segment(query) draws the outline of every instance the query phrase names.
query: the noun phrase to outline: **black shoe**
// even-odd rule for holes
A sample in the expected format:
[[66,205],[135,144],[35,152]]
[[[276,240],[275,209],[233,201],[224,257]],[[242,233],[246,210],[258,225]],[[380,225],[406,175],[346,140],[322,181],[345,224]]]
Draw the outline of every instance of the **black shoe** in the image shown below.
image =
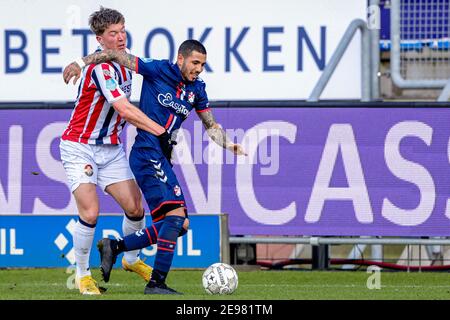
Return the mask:
[[164,283],[157,283],[154,281],[150,281],[145,288],[144,293],[145,294],[165,294],[182,295],[182,293],[178,292],[175,290],[170,288]]
[[100,239],[97,244],[97,245],[100,254],[101,264],[100,268],[103,279],[107,283],[109,280],[112,268],[116,261],[117,255],[112,248],[116,245],[116,240],[106,238]]

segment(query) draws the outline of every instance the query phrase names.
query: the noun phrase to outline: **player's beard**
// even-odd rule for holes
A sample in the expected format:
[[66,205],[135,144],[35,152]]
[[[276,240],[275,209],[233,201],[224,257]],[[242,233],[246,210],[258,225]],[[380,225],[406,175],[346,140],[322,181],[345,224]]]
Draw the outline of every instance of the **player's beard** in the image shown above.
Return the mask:
[[197,74],[193,73],[189,70],[184,62],[182,65],[181,70],[182,78],[183,76],[184,80],[190,81],[192,82],[196,80],[198,76]]

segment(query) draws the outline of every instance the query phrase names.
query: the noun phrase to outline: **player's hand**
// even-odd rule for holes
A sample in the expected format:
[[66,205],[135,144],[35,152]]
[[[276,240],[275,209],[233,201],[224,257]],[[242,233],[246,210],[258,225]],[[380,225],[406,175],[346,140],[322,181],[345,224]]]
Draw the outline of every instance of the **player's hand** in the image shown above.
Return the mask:
[[236,155],[243,155],[247,156],[248,154],[244,151],[243,147],[239,144],[232,144],[228,146],[228,149]]
[[73,76],[74,77],[73,84],[75,85],[78,79],[80,78],[81,74],[81,69],[79,65],[75,62],[73,62],[64,68],[63,75],[64,81],[67,85]]
[[172,140],[170,135],[166,130],[165,132],[158,136],[157,137],[159,141],[163,154],[169,162],[170,166],[171,164],[172,166],[171,161],[173,146],[177,144],[176,141]]

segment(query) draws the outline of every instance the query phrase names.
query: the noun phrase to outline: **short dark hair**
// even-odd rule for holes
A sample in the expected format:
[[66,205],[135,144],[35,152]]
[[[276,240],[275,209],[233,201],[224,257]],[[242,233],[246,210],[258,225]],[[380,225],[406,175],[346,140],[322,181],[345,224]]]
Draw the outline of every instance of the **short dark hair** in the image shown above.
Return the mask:
[[90,29],[97,35],[102,35],[107,28],[112,24],[125,23],[125,18],[121,13],[116,10],[107,8],[100,6],[100,9],[90,15],[89,20]]
[[191,39],[189,40],[185,40],[180,46],[178,50],[178,54],[180,54],[184,57],[186,57],[190,56],[193,51],[196,51],[202,54],[207,54],[206,50],[202,43],[196,40]]

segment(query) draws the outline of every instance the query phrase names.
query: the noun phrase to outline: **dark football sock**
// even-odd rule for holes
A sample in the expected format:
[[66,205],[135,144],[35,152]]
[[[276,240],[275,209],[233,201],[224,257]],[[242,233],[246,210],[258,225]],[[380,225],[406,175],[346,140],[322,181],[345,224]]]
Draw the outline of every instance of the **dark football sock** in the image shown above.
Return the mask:
[[161,227],[158,238],[158,248],[157,253],[155,258],[154,269],[152,273],[151,281],[161,282],[165,282],[165,280],[172,264],[173,257],[177,239],[179,235],[183,225],[185,217],[175,216],[166,216]]
[[[133,250],[140,249],[150,246],[157,243],[158,236],[161,228],[163,224],[164,219],[153,224],[146,228],[126,236],[121,239],[117,240],[117,248],[113,248],[117,254],[119,254],[125,251],[129,251]],[[181,228],[178,236],[182,236],[187,233],[187,229]],[[184,223],[184,218],[182,218]]]

